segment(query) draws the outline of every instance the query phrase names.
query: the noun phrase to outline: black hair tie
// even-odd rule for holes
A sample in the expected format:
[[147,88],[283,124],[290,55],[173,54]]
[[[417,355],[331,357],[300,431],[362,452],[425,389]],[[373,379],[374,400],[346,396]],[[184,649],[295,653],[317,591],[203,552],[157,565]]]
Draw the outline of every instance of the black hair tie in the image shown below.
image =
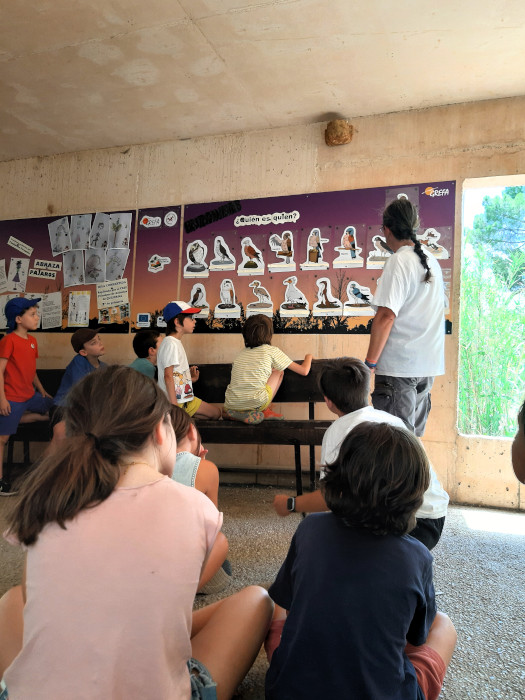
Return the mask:
[[93,434],[90,432],[85,432],[86,437],[87,437],[93,440],[95,448],[99,451],[100,451],[100,442],[97,436]]

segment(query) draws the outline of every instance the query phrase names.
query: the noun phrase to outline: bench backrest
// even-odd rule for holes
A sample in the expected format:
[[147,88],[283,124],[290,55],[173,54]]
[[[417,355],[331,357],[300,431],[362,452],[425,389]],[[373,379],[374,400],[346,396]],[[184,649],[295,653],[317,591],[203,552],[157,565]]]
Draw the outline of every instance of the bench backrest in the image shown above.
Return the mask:
[[[319,361],[314,361],[309,375],[304,377],[290,371],[285,371],[283,381],[276,397],[276,403],[288,403],[292,402],[303,403],[316,403],[323,402],[323,397],[318,386],[318,376],[323,363]],[[223,403],[226,389],[231,379],[231,364],[198,364],[200,376],[194,388],[196,395],[200,398],[210,403]]]
[[[309,376],[304,377],[290,371],[285,371],[284,378],[276,398],[277,403],[319,403],[324,401],[318,386],[318,378],[323,362],[314,360]],[[196,396],[208,402],[220,404],[224,403],[225,392],[231,378],[231,364],[227,363],[199,365],[200,377],[195,387]],[[51,395],[55,395],[58,389],[65,370],[61,369],[38,369],[38,375],[44,387]]]

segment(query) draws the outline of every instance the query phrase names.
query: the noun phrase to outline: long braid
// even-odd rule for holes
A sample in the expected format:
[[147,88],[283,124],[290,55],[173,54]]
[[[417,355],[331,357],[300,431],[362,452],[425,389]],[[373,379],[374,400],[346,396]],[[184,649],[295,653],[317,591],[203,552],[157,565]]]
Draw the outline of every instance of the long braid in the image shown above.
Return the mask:
[[426,283],[429,283],[432,276],[428,262],[427,257],[423,250],[420,242],[414,233],[411,237],[411,239],[414,243],[414,251],[418,256],[420,260],[422,265],[426,271],[423,281]]
[[426,255],[423,250],[421,244],[417,238],[416,233],[419,227],[419,218],[417,209],[407,198],[400,198],[395,200],[388,205],[383,214],[383,225],[388,228],[396,239],[400,241],[407,240],[411,240],[414,244],[414,251],[418,256],[425,271],[424,282],[428,284],[432,276]]

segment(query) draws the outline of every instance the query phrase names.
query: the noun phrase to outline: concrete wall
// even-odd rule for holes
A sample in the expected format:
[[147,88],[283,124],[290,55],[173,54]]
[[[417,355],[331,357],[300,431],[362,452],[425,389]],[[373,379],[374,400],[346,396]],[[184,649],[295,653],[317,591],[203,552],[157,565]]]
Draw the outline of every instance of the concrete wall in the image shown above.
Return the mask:
[[[324,142],[324,122],[308,126],[79,153],[0,163],[0,218],[9,219],[178,204],[371,187],[444,180],[457,180],[454,321],[454,334],[446,338],[447,374],[436,381],[425,443],[438,474],[453,499],[458,502],[525,509],[510,463],[510,440],[459,437],[456,426],[461,201],[462,185],[465,179],[525,173],[525,139],[523,129],[524,97],[353,119],[356,134],[350,145],[328,148]],[[276,336],[274,342],[295,359],[311,351],[315,357],[332,357],[347,354],[365,357],[369,336]],[[241,450],[214,446],[210,455],[219,465],[260,466],[290,466],[293,459],[290,447],[254,447]],[[197,335],[185,341],[191,363],[231,361],[241,346],[240,336],[208,336],[205,347]],[[58,344],[56,334],[39,334],[41,367],[64,366],[72,356],[67,336]],[[133,358],[130,337],[106,336],[107,361],[129,362]],[[304,415],[301,407],[288,406],[287,414]],[[319,416],[328,415],[321,406]]]

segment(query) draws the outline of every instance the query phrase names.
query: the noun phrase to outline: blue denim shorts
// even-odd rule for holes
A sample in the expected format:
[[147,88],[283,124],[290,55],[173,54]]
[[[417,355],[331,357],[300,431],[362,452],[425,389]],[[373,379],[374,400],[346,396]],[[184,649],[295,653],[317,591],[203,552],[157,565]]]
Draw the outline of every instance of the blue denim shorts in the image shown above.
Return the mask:
[[192,657],[187,663],[188,669],[190,674],[191,688],[191,700],[217,700],[216,688],[216,684],[213,680],[207,668],[201,662]]

